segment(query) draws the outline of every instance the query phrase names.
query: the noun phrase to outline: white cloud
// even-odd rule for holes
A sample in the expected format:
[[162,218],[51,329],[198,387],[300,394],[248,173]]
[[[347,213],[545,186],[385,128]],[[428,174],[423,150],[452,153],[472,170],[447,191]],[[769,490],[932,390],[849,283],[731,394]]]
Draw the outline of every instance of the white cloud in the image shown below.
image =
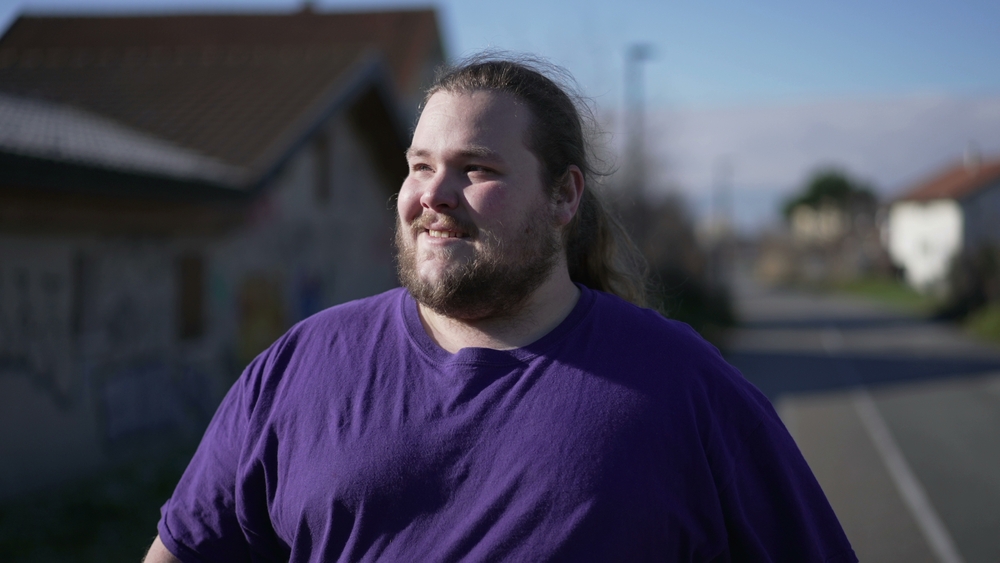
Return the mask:
[[661,112],[650,116],[650,151],[660,164],[660,176],[690,195],[710,188],[716,180],[712,177],[722,158],[732,163],[731,181],[736,191],[765,190],[791,192],[818,166],[839,166],[856,176],[871,182],[880,193],[891,194],[940,167],[961,157],[970,141],[976,143],[984,155],[1000,155],[1000,97],[962,98],[926,95],[892,99],[828,101],[804,104]]
[[742,231],[756,231],[777,220],[780,203],[819,167],[836,166],[869,183],[880,193],[888,197],[961,157],[971,141],[977,145],[984,156],[1000,156],[1000,97],[961,98],[938,95],[924,95],[887,99],[839,100],[790,105],[770,105],[650,112],[647,128],[648,151],[654,159],[651,184],[670,187],[684,194],[696,215],[705,218],[717,208],[720,164],[727,163],[731,169],[726,182],[731,188],[728,206],[733,219]]

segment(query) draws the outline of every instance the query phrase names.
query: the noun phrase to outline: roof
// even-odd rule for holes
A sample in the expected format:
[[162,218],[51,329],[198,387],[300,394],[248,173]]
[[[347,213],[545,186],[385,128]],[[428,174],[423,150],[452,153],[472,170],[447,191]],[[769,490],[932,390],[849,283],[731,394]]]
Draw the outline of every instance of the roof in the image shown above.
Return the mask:
[[[257,178],[267,173],[302,140],[337,103],[345,103],[347,94],[360,95],[360,83],[379,83],[393,106],[402,98],[411,100],[443,55],[433,10],[402,10],[377,12],[244,15],[189,15],[102,17],[20,17],[0,40],[0,95],[26,119],[39,116],[41,106],[24,105],[28,99],[55,110],[48,126],[38,122],[29,129],[50,127],[52,121],[94,126],[84,137],[146,138],[146,149],[154,144],[166,151],[157,158],[176,158],[182,152],[209,165],[200,174],[226,169],[232,177]],[[86,154],[97,164],[104,162],[92,151]],[[82,142],[70,142],[79,149]]]
[[898,197],[896,201],[927,201],[939,199],[960,199],[973,194],[1000,179],[1000,158],[978,162],[968,163],[961,162],[954,164],[914,186]]
[[225,184],[241,184],[241,170],[195,152],[121,125],[108,119],[66,106],[60,106],[46,102],[12,97],[0,93],[0,151],[29,157],[85,164],[93,164],[120,170],[160,174],[176,178],[197,180]]

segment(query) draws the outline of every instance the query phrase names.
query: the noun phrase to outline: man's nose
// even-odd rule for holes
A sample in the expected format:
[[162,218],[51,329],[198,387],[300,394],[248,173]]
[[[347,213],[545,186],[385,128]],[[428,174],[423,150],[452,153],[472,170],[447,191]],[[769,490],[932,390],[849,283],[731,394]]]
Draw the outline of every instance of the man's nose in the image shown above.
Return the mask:
[[460,199],[460,194],[461,190],[456,179],[452,177],[447,171],[442,171],[437,174],[429,181],[424,186],[423,194],[421,194],[420,201],[422,207],[436,211],[454,209],[458,207]]

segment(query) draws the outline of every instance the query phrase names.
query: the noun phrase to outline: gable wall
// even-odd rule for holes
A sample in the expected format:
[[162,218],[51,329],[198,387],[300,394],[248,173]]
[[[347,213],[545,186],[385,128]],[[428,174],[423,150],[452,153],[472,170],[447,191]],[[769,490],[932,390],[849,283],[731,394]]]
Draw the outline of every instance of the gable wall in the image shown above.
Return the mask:
[[[91,235],[0,234],[0,458],[0,497],[78,476],[123,456],[149,440],[198,437],[222,395],[248,360],[298,319],[323,308],[395,286],[390,242],[395,204],[387,203],[395,186],[386,186],[379,178],[368,151],[341,114],[329,121],[332,184],[329,201],[321,205],[315,198],[316,155],[309,144],[299,151],[267,190],[255,201],[244,224],[220,236],[183,236],[135,237]],[[191,256],[203,263],[203,331],[199,337],[179,337],[178,263]]]
[[951,259],[961,250],[963,242],[963,213],[958,203],[948,198],[929,201],[898,201],[891,206],[888,221],[888,250],[893,261],[904,269],[907,282],[918,291],[930,291],[943,286]]
[[974,250],[988,244],[996,246],[1000,245],[1000,178],[991,184],[979,190],[974,194],[962,200],[961,205],[964,218],[963,231],[964,249]]

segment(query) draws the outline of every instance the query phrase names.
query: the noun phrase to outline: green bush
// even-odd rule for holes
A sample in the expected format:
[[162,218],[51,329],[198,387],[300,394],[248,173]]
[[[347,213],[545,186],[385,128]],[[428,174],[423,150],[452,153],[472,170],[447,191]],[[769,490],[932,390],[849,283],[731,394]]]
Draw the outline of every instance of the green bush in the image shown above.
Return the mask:
[[666,317],[687,323],[707,339],[718,344],[724,330],[736,324],[729,292],[723,287],[713,287],[703,278],[679,268],[661,268],[653,273],[653,305]]
[[951,263],[947,280],[947,297],[935,313],[937,318],[952,320],[961,320],[992,303],[1000,301],[1000,249],[992,245],[982,245],[973,250],[962,252]]
[[990,304],[970,314],[964,323],[966,328],[972,333],[986,339],[1000,342],[1000,303],[990,303]]
[[141,560],[155,536],[160,507],[171,494],[192,453],[191,447],[182,447],[152,458],[134,459],[90,477],[48,490],[29,494],[0,502],[0,561],[26,563],[87,562],[136,562]]

